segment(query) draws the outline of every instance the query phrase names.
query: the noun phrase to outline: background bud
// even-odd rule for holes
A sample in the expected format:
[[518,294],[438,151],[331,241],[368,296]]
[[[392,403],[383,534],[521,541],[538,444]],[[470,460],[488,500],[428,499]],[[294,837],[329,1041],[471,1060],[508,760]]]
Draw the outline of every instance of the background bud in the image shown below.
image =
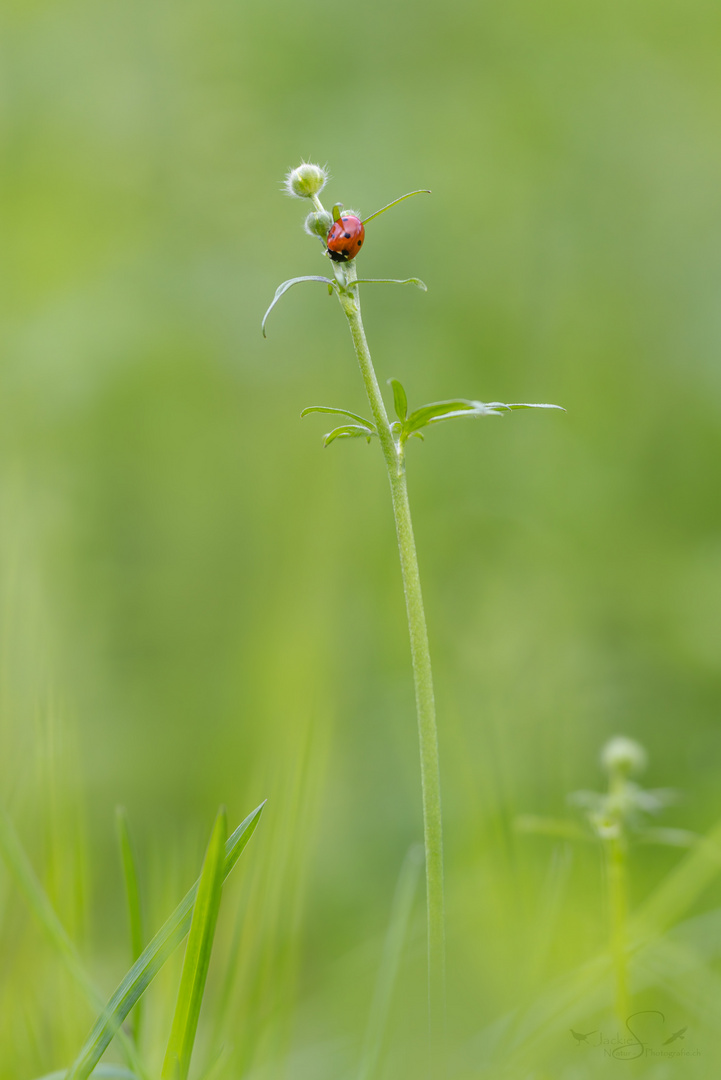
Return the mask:
[[328,173],[326,169],[318,165],[304,162],[299,166],[288,173],[285,180],[285,187],[288,194],[293,197],[308,198],[318,195],[325,185],[328,179]]
[[604,747],[601,754],[601,761],[603,766],[607,771],[625,774],[640,773],[647,767],[647,755],[644,747],[632,739],[622,736],[615,736]]

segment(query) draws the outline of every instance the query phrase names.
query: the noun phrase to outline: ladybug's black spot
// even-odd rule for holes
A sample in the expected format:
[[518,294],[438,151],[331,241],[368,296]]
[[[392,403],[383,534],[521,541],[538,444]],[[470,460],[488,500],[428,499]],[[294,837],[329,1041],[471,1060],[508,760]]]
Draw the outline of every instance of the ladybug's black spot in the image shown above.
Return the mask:
[[359,239],[357,242],[357,247],[358,245],[359,249],[362,243],[362,240]]
[[346,232],[342,235],[344,235],[344,238],[349,239],[351,238],[351,234],[347,232]]

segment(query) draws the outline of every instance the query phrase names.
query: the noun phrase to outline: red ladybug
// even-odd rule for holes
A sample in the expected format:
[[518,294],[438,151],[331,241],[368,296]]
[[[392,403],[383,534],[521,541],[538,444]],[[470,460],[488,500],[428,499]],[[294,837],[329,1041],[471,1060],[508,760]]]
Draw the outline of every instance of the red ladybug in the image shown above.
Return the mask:
[[364,226],[360,219],[351,215],[347,215],[334,222],[327,237],[327,250],[331,259],[338,262],[345,262],[354,259],[360,250],[365,234]]

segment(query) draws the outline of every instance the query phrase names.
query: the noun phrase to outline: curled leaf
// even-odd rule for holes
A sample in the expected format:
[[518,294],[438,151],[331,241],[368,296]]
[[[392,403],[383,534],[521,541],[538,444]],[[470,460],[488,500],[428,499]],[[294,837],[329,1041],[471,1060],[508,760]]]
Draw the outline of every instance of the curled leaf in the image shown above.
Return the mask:
[[311,406],[302,410],[300,416],[302,418],[311,413],[327,413],[345,416],[356,421],[361,425],[371,430],[373,434],[377,433],[375,425],[358,414],[344,409],[331,407],[317,406]]
[[324,447],[328,446],[334,441],[339,438],[354,438],[365,437],[369,444],[372,436],[377,434],[375,430],[365,426],[353,425],[345,425],[337,428],[325,435],[323,443]]
[[261,327],[264,338],[266,336],[265,327],[269,314],[280,299],[292,286],[298,283],[306,281],[318,281],[329,285],[331,292],[334,285],[333,281],[327,277],[315,275],[292,278],[282,283],[276,290],[274,297],[263,318]]

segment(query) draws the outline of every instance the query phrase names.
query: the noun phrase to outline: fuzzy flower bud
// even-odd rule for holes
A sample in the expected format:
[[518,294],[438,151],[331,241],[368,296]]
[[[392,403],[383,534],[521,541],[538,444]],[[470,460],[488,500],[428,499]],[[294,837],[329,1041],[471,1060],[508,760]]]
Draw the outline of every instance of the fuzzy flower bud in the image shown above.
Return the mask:
[[315,164],[302,162],[298,167],[289,171],[285,179],[285,188],[288,195],[299,198],[311,198],[319,194],[324,187],[329,177],[327,169]]
[[330,212],[325,211],[323,212],[311,212],[307,217],[304,226],[305,230],[309,235],[318,237],[325,243],[333,224],[333,218]]
[[636,774],[644,771],[647,764],[647,755],[645,749],[637,742],[624,736],[615,736],[604,747],[601,754],[601,762],[607,772],[625,775]]

